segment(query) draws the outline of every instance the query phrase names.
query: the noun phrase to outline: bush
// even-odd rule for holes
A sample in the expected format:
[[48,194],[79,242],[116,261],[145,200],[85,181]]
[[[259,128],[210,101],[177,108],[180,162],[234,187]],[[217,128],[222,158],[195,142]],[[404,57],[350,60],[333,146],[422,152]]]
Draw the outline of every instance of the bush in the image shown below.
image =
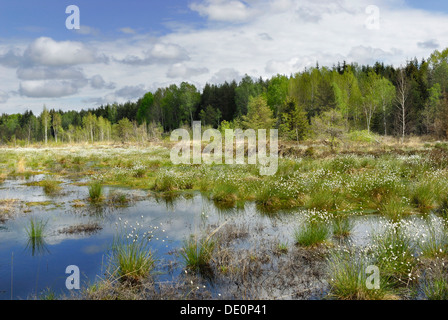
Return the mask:
[[351,141],[355,142],[374,143],[378,141],[378,136],[373,133],[366,130],[362,130],[364,131],[353,131],[348,134],[348,139]]

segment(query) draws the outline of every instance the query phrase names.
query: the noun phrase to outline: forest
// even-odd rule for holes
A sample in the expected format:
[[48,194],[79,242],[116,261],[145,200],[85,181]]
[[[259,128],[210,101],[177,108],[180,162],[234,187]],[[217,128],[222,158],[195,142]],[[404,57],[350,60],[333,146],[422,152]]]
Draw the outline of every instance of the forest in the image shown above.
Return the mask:
[[189,127],[194,120],[201,120],[204,127],[223,128],[278,128],[281,139],[299,141],[314,137],[316,133],[326,132],[331,139],[341,133],[357,131],[400,137],[428,135],[442,140],[448,136],[448,48],[442,51],[434,51],[427,60],[414,58],[398,68],[378,62],[372,66],[353,63],[339,62],[331,67],[317,66],[289,75],[277,75],[265,80],[245,75],[240,82],[234,81],[216,85],[207,83],[201,91],[194,85],[187,82],[176,84],[147,93],[137,101],[104,105],[95,108],[89,107],[79,111],[64,111],[44,106],[39,116],[30,111],[20,114],[3,114],[0,118],[0,144],[23,145],[42,142],[67,143],[104,141],[145,141],[162,137],[165,133],[184,126]]

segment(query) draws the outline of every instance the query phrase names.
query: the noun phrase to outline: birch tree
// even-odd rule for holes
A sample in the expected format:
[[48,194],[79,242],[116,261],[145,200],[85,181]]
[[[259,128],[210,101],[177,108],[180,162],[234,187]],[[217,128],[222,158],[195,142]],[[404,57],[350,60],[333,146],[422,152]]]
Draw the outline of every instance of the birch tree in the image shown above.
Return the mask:
[[44,130],[45,144],[49,143],[48,142],[48,125],[51,120],[51,116],[45,105],[44,104],[43,110],[41,116],[42,125],[44,126]]
[[398,116],[400,132],[402,137],[402,142],[404,142],[406,132],[407,120],[407,102],[409,95],[409,84],[407,80],[405,71],[403,68],[399,68],[397,75],[397,84],[396,89],[397,93],[396,98],[397,106],[399,110]]

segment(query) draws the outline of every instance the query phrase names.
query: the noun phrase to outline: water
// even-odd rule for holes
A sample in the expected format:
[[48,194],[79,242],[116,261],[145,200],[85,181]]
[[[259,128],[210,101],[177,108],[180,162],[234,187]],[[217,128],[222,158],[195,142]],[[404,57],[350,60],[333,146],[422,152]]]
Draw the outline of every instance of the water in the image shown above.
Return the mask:
[[[109,250],[118,227],[122,227],[126,224],[128,229],[137,227],[142,231],[151,231],[153,236],[151,243],[152,250],[157,261],[157,273],[158,281],[169,281],[174,279],[185,269],[175,252],[191,234],[205,234],[229,220],[239,225],[246,227],[250,236],[235,243],[239,247],[256,247],[261,239],[293,244],[293,234],[299,220],[294,211],[269,217],[258,212],[254,203],[248,203],[242,210],[219,210],[209,200],[197,192],[187,197],[179,197],[171,202],[150,197],[145,191],[119,190],[135,200],[126,207],[116,207],[104,206],[99,208],[88,204],[88,187],[74,185],[72,181],[64,180],[62,192],[53,198],[45,195],[41,187],[25,186],[23,180],[8,180],[1,186],[0,199],[18,199],[15,216],[0,225],[0,299],[26,299],[38,297],[49,288],[56,294],[70,295],[70,291],[64,285],[68,276],[65,272],[67,266],[74,265],[79,267],[81,274],[81,286],[85,287],[103,277],[108,265]],[[374,216],[356,217],[352,240],[356,244],[364,244],[368,242],[368,234],[377,224],[378,218]],[[30,244],[26,231],[31,217],[43,220],[46,224],[44,243]],[[99,224],[103,229],[93,234],[80,234],[70,235],[59,231],[67,227],[91,222]],[[51,201],[48,205],[26,206],[24,202],[46,202]],[[78,199],[86,203],[86,207],[74,208],[74,202]],[[112,192],[115,188],[105,188],[105,194]],[[41,175],[31,179],[42,179]]]

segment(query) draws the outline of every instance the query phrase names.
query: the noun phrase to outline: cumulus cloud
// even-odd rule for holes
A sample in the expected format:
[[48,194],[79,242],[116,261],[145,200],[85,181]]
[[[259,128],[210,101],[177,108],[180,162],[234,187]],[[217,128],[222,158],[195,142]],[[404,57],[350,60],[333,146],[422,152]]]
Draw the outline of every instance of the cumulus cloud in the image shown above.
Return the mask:
[[[373,3],[369,0],[229,0],[191,0],[190,12],[204,17],[185,26],[173,28],[162,35],[132,33],[133,29],[128,27],[118,30],[116,39],[92,39],[86,36],[82,42],[66,41],[56,41],[49,38],[40,38],[27,44],[18,39],[9,43],[0,42],[0,88],[11,96],[7,103],[20,104],[18,98],[12,95],[22,81],[20,94],[35,94],[40,87],[49,96],[51,92],[46,88],[53,81],[57,82],[54,89],[64,95],[75,92],[75,97],[65,100],[73,103],[72,108],[86,107],[85,101],[112,102],[138,98],[144,95],[145,88],[154,89],[170,85],[174,80],[194,82],[199,87],[207,82],[219,84],[225,81],[240,80],[245,73],[266,78],[278,73],[288,75],[319,64],[330,67],[339,61],[355,62],[372,65],[376,60],[397,66],[414,57],[428,57],[433,51],[448,42],[448,23],[447,14],[412,9],[402,0],[377,0],[373,1],[380,9],[380,30],[371,30],[365,27],[369,15],[365,9]],[[88,86],[83,91],[77,83],[81,73]],[[35,104],[41,109],[42,101],[27,99],[27,106]],[[107,66],[105,56],[114,57]],[[116,81],[116,88],[110,85],[109,81]],[[62,85],[68,86],[62,91]]]
[[147,91],[144,86],[145,85],[142,84],[135,86],[126,86],[116,91],[115,92],[115,96],[122,98],[128,99],[132,99],[141,98]]
[[22,80],[47,80],[54,79],[77,80],[84,80],[86,79],[82,71],[78,69],[74,68],[66,68],[44,67],[30,67],[28,68],[18,68],[16,73],[18,78]]
[[391,51],[386,51],[380,48],[375,48],[368,46],[356,46],[351,49],[347,57],[349,61],[356,62],[360,64],[371,65],[378,61],[387,61],[391,59],[395,56],[402,54],[402,51],[393,47]]
[[439,44],[437,40],[433,39],[430,40],[421,42],[418,42],[417,44],[419,48],[428,49],[438,49],[440,45]]
[[211,20],[229,22],[238,22],[247,20],[256,14],[256,11],[241,1],[233,0],[229,1],[225,0],[207,0],[201,3],[194,2],[190,5],[190,9],[197,12],[202,16],[204,16]]
[[211,78],[209,82],[213,84],[221,84],[225,82],[230,82],[234,80],[238,82],[244,77],[236,70],[232,68],[223,68],[214,74],[212,78]]
[[11,68],[16,68],[22,64],[23,60],[23,58],[18,49],[11,49],[6,52],[7,53],[1,54],[0,55],[0,65]]
[[90,85],[95,89],[102,89],[104,88],[109,89],[113,89],[115,88],[115,84],[113,83],[106,83],[106,82],[101,75],[94,75],[90,80]]
[[54,66],[65,66],[83,64],[89,64],[99,62],[103,58],[99,58],[91,48],[89,48],[84,44],[80,42],[68,41],[61,41],[59,42],[47,37],[42,37],[37,39],[31,44],[29,46],[24,53],[24,60],[31,62],[35,65]]
[[129,55],[124,59],[118,61],[126,64],[138,66],[147,65],[157,64],[159,63],[163,64],[167,64],[185,61],[190,59],[185,49],[178,45],[170,43],[167,44],[163,43],[156,43],[151,49],[145,52],[143,57],[133,55]]
[[295,68],[298,61],[298,59],[297,58],[293,58],[291,59],[286,61],[272,60],[268,61],[265,68],[265,71],[270,74],[285,74],[292,73],[294,68]]
[[348,4],[343,0],[321,0],[319,1],[308,0],[300,2],[296,10],[299,20],[308,23],[317,23],[321,21],[325,15],[329,14],[332,15],[343,13],[355,14],[365,8],[361,2],[360,6],[358,5]]
[[107,104],[117,103],[117,97],[112,93],[110,93],[103,97],[100,97],[83,99],[82,102],[88,104],[92,104],[97,106]]
[[40,37],[27,46],[25,50],[21,52],[17,49],[10,49],[3,54],[0,54],[0,65],[11,68],[16,68],[16,75],[19,81],[19,95],[34,98],[41,98],[45,97],[49,98],[62,97],[76,94],[89,83],[83,71],[78,65],[91,64],[95,64],[106,62],[105,58],[97,55],[95,51],[85,44],[80,42],[66,41],[56,41],[50,38],[44,37]]
[[47,80],[43,81],[24,81],[20,83],[19,92],[22,96],[30,97],[35,98],[55,98],[73,95],[78,93],[79,89],[87,84],[83,81],[54,80]]
[[192,77],[208,73],[210,71],[206,68],[194,68],[188,67],[181,63],[179,63],[171,66],[167,72],[167,77],[170,78],[179,78],[188,79]]
[[306,55],[296,56],[286,60],[269,60],[266,64],[265,69],[266,73],[271,75],[280,74],[289,75],[294,73],[298,71],[302,71],[307,68],[315,67],[317,63],[321,66],[330,66],[335,63],[339,61],[349,60],[349,58],[339,54],[320,53],[313,55]]
[[84,99],[82,101],[89,104],[100,105],[108,104],[138,99],[144,96],[149,90],[145,88],[146,87],[142,84],[134,86],[125,86],[120,89],[113,92],[114,93],[109,93],[102,97],[95,97]]
[[102,62],[107,62],[107,58],[103,56],[98,56],[93,49],[90,48],[81,42],[67,41],[59,41],[59,42],[47,37],[40,37],[31,43],[22,54],[18,49],[10,49],[5,53],[0,55],[0,64],[7,67],[16,68],[20,66],[30,67],[31,66],[47,66],[52,67],[71,66],[83,64],[90,64]]

